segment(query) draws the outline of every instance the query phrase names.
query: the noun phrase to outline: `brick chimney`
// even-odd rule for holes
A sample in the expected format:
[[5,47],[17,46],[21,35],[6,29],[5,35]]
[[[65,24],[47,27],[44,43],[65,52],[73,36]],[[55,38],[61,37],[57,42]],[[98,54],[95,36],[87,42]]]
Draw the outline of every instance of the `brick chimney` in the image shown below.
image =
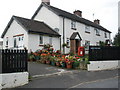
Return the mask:
[[100,20],[98,19],[96,19],[95,18],[94,23],[99,24],[100,24]]
[[48,5],[50,5],[50,0],[42,0],[42,2]]
[[82,17],[82,11],[78,10],[75,10],[73,13],[78,16]]

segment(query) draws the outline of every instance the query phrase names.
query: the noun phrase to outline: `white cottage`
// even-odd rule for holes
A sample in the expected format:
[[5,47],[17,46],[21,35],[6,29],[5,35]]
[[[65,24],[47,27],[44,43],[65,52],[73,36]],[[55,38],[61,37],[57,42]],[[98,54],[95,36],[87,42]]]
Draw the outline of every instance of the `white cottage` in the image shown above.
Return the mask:
[[74,13],[73,14],[60,9],[55,7],[51,6],[49,0],[45,0],[45,2],[44,2],[40,5],[35,13],[32,17],[32,20],[43,21],[57,32],[61,35],[61,46],[65,43],[67,44],[69,48],[65,48],[67,47],[61,49],[63,52],[68,53],[71,51],[71,52],[76,53],[78,49],[79,46],[99,45],[100,40],[101,41],[103,42],[110,41],[111,39],[111,32],[100,25],[100,20],[94,20],[94,22],[88,20],[82,17],[82,11],[78,10],[74,11]]
[[[3,48],[21,48],[25,47],[29,50],[36,51],[34,50],[41,49],[43,46],[43,44],[47,44],[48,43],[53,45],[53,48],[57,49],[55,50],[60,50],[65,53],[74,52],[72,53],[77,53],[79,45],[80,46],[86,46],[88,47],[90,45],[99,45],[99,42],[102,41],[104,42],[112,40],[110,36],[111,32],[100,25],[100,20],[94,20],[94,22],[88,20],[82,17],[82,11],[78,10],[74,11],[74,13],[73,14],[60,9],[52,6],[50,4],[50,0],[42,0],[42,2],[40,6],[39,6],[37,10],[34,14],[31,19],[27,19],[19,17],[13,16],[10,22],[6,28],[2,35],[3,41]],[[66,45],[66,47],[63,47],[61,46]]]
[[38,49],[42,49],[43,45],[46,44],[52,44],[55,49],[59,50],[60,45],[55,43],[60,43],[60,35],[47,25],[43,22],[39,22],[37,21],[24,18],[15,16],[13,16],[7,26],[2,35],[3,41],[3,48],[6,49],[6,48],[11,49],[20,49],[27,48],[30,52],[30,50],[35,51]]

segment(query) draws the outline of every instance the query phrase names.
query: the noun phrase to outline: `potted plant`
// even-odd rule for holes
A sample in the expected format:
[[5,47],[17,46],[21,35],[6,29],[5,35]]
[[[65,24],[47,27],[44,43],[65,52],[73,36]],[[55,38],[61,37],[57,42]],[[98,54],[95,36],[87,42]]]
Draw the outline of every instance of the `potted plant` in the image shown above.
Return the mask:
[[60,61],[60,64],[62,68],[65,68],[66,67],[66,63],[65,60],[61,60],[63,61]]
[[68,44],[64,43],[63,42],[62,47],[67,47],[67,45]]
[[56,66],[60,67],[58,66],[60,66],[60,62],[58,58],[56,61]]
[[50,59],[52,67],[53,66],[57,65],[55,63],[56,57],[51,56]]

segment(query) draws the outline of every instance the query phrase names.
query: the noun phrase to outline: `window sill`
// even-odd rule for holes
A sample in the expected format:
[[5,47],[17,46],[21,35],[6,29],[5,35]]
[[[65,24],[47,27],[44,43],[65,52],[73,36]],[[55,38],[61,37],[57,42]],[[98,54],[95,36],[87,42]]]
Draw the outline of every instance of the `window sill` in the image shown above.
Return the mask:
[[76,28],[72,28],[70,29],[77,30]]
[[43,47],[45,45],[40,44],[39,46]]
[[99,36],[101,35],[97,34],[95,35]]
[[90,34],[90,32],[86,31],[84,32]]

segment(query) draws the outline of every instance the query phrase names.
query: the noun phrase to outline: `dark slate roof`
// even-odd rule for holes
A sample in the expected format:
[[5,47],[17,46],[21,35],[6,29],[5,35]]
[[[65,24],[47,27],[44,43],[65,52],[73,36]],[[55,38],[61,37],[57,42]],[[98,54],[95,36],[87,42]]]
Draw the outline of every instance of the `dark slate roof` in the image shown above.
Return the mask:
[[107,32],[111,33],[111,32],[100,25],[97,24],[91,21],[86,19],[73,14],[60,9],[46,4],[44,3],[42,3],[33,16],[32,19],[34,19],[34,18],[37,14],[43,5],[45,6],[58,15],[64,17],[71,19],[84,24],[97,28]]
[[78,34],[79,37],[81,41],[83,39],[81,38],[79,33],[77,32],[75,32],[71,35],[70,40],[74,40]]
[[24,28],[30,33],[35,33],[44,35],[55,36],[60,36],[60,35],[47,25],[43,22],[41,22],[33,20],[20,17],[16,16],[13,16],[9,23],[8,24],[6,28],[1,37],[3,38],[9,27],[14,19]]

